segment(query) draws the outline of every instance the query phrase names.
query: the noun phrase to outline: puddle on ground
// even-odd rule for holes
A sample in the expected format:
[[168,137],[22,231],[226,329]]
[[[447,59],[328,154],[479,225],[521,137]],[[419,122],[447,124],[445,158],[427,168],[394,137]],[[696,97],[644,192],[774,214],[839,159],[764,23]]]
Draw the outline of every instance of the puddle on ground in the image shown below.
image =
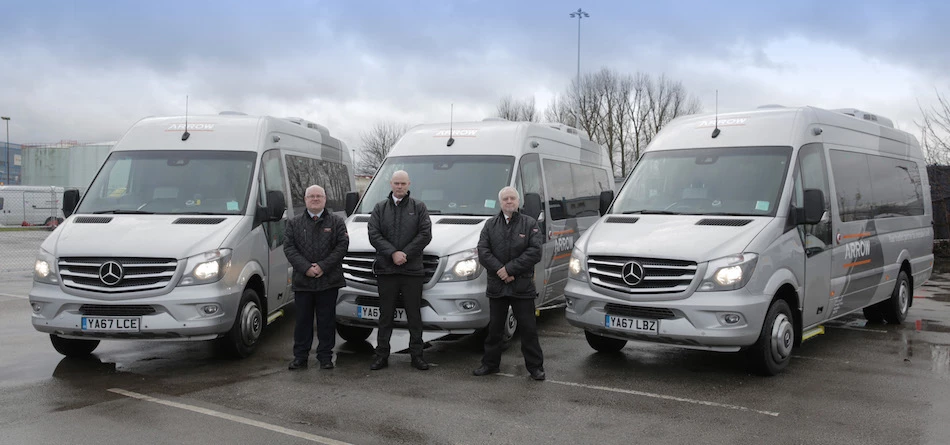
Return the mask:
[[931,296],[925,297],[926,298],[934,301],[943,302],[950,302],[950,293],[939,293]]
[[927,360],[926,353],[931,353],[929,358],[931,371],[938,376],[942,378],[950,378],[950,345],[935,344],[931,344],[927,342],[919,342],[916,345],[913,337],[908,331],[901,331],[901,341],[903,345],[902,352],[902,358],[908,362],[914,361],[915,357],[915,346],[921,349],[918,359],[923,360]]

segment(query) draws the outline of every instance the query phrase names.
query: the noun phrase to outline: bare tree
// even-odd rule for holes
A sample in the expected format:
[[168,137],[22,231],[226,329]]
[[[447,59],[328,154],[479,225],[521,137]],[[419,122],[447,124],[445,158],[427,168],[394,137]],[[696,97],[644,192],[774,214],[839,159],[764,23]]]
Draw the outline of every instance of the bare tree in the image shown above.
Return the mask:
[[555,96],[544,112],[544,118],[546,122],[560,123],[576,127],[575,116],[572,111],[569,101],[563,97]]
[[392,147],[409,128],[407,124],[388,121],[381,121],[376,123],[368,132],[361,132],[360,136],[361,140],[360,157],[358,164],[358,169],[361,174],[374,174],[379,168]]
[[512,121],[516,121],[539,122],[539,115],[536,109],[535,100],[534,96],[521,100],[515,100],[509,95],[500,100],[497,106],[496,116]]
[[[638,75],[635,88],[632,116],[634,120],[633,127],[636,138],[633,150],[628,161],[632,166],[639,158],[644,150],[662,128],[675,118],[680,116],[698,113],[702,108],[700,101],[695,97],[688,93],[681,82],[672,80],[664,75],[655,80],[648,75]],[[623,176],[628,172],[622,171]]]
[[940,164],[945,165],[950,164],[950,98],[936,91],[937,103],[928,109],[920,108],[923,115],[923,121],[917,125],[921,128],[921,142],[928,165]]

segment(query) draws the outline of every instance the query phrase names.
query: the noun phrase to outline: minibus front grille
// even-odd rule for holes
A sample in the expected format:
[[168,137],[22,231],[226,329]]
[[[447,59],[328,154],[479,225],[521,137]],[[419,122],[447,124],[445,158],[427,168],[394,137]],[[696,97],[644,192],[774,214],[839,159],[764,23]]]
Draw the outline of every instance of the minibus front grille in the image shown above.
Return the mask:
[[590,279],[592,284],[603,288],[633,294],[661,294],[682,292],[688,289],[696,274],[697,266],[696,262],[674,260],[611,256],[590,256],[587,262]]
[[[371,306],[380,307],[380,297],[376,296],[371,296],[361,295],[356,297],[355,303],[360,306]],[[399,295],[396,300],[396,308],[404,309],[406,307],[404,297],[401,295]],[[421,299],[420,307],[427,307],[431,305],[425,299]]]
[[605,304],[605,312],[610,315],[626,316],[639,318],[652,319],[672,319],[677,318],[673,311],[667,308],[660,308],[633,306],[611,303]]
[[64,257],[59,260],[58,264],[60,276],[64,285],[69,288],[106,293],[120,293],[145,291],[159,289],[167,287],[175,276],[179,261],[171,258],[89,257]]
[[83,315],[98,316],[140,316],[154,314],[156,311],[154,307],[150,305],[109,305],[83,304],[79,309],[79,313]]
[[[377,282],[373,267],[375,260],[375,252],[350,252],[343,258],[343,269],[345,279],[364,284],[376,286]],[[425,283],[432,281],[432,280],[439,266],[440,258],[434,255],[423,255],[423,265],[425,273]]]

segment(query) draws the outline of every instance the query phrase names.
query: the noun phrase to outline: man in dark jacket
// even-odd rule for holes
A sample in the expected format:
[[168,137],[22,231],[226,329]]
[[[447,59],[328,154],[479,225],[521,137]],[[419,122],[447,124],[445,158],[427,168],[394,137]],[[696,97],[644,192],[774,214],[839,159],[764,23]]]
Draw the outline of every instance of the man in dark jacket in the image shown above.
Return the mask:
[[409,197],[409,177],[407,172],[400,170],[393,173],[390,181],[392,190],[388,198],[375,205],[368,224],[368,237],[377,252],[373,267],[377,278],[380,301],[380,316],[378,323],[376,358],[369,369],[378,370],[387,367],[390,350],[390,340],[393,328],[397,297],[401,294],[403,298],[410,335],[410,345],[411,365],[421,371],[430,367],[423,357],[422,323],[421,316],[421,298],[425,277],[423,262],[423,250],[431,240],[431,224],[425,204]]
[[502,339],[508,311],[510,305],[521,335],[521,347],[527,369],[534,380],[544,380],[543,357],[537,334],[534,300],[537,294],[534,282],[534,267],[541,259],[542,237],[535,219],[517,212],[520,199],[517,191],[511,187],[505,187],[498,193],[502,211],[487,221],[482,229],[477,247],[479,262],[488,271],[486,296],[490,299],[490,315],[489,332],[485,344],[481,366],[472,372],[477,376],[498,373],[502,352]]
[[345,285],[341,261],[348,249],[349,241],[344,219],[325,208],[326,202],[325,190],[321,186],[313,185],[306,189],[305,198],[307,210],[298,217],[288,220],[285,232],[284,252],[294,270],[292,283],[296,306],[296,321],[294,333],[293,360],[289,366],[290,371],[307,368],[308,357],[313,341],[315,315],[317,320],[318,345],[316,351],[316,357],[322,369],[334,369],[332,352],[336,337],[335,328],[336,304],[339,289]]

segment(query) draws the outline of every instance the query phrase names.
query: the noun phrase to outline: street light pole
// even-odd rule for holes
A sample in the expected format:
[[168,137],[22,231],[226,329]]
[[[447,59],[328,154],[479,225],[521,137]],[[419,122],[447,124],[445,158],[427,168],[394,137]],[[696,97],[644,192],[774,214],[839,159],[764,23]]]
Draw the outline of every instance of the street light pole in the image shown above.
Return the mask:
[[580,88],[580,31],[581,19],[589,17],[588,13],[579,8],[577,11],[570,13],[570,18],[578,18],[578,32],[577,55],[577,88]]
[[6,124],[6,142],[5,149],[6,159],[6,177],[4,183],[10,183],[10,166],[9,129],[9,122],[11,118],[4,116],[0,116],[0,119],[4,120]]

